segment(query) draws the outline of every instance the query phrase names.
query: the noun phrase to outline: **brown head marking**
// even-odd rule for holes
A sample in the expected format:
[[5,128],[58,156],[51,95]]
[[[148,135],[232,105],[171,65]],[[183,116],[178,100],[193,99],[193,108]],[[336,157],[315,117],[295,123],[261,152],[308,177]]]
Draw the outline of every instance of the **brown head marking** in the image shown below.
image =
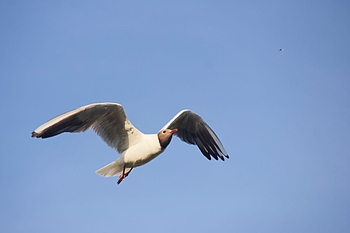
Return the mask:
[[172,130],[168,129],[161,129],[163,130],[159,131],[157,135],[158,135],[158,139],[162,149],[164,149],[168,146],[171,141],[173,134],[177,132],[177,129]]

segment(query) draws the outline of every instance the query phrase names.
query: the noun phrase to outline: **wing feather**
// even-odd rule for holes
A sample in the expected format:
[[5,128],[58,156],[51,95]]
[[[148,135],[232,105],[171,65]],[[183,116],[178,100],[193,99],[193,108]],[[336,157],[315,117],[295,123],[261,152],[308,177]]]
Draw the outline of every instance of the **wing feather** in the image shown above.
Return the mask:
[[210,160],[212,156],[216,161],[219,158],[224,161],[225,157],[229,159],[229,157],[221,142],[216,134],[202,118],[191,110],[181,110],[178,114],[174,116],[172,120],[167,123],[162,129],[173,129],[177,128],[179,130],[174,134],[177,136],[183,141],[190,144],[197,145],[197,146],[204,156]]
[[32,137],[43,138],[47,138],[66,132],[84,132],[90,128],[94,130],[109,146],[115,149],[120,153],[121,153],[130,146],[135,145],[143,134],[138,129],[134,127],[128,119],[122,106],[122,105],[115,103],[99,103],[97,104],[90,104],[60,115],[45,123],[32,132]]

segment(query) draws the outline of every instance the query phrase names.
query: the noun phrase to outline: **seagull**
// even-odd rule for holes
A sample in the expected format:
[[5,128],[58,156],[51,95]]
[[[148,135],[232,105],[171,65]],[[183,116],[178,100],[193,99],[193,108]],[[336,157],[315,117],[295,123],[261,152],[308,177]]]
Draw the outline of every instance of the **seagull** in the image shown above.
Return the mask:
[[121,183],[123,179],[127,177],[134,167],[139,167],[149,162],[155,158],[165,150],[171,141],[173,135],[177,136],[183,141],[189,144],[196,145],[204,156],[211,161],[211,158],[224,160],[229,157],[218,137],[205,121],[198,115],[190,110],[182,110],[176,115],[156,134],[144,134],[131,124],[127,117],[122,105],[117,103],[105,102],[107,103],[100,103],[90,104],[62,114],[48,121],[40,126],[32,132],[32,137],[41,138],[49,138],[65,132],[84,132],[91,128],[98,135],[105,141],[107,145],[115,149],[121,155],[118,159],[97,170],[96,173],[102,176],[107,177],[119,176],[117,184]]

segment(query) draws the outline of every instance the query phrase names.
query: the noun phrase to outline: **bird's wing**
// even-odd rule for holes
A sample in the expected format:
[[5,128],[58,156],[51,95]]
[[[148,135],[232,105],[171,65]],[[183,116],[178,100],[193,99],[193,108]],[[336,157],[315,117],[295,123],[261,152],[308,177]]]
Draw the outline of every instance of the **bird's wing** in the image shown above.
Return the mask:
[[179,130],[174,134],[177,136],[183,141],[190,144],[197,145],[200,150],[204,156],[210,160],[212,156],[216,161],[219,158],[224,161],[224,157],[229,158],[229,157],[222,144],[219,139],[215,133],[203,119],[198,115],[192,111],[188,110],[182,110],[169,122],[162,129],[173,129],[177,128]]
[[121,104],[113,103],[99,103],[97,104],[90,104],[68,112],[58,116],[45,123],[32,132],[32,137],[43,138],[47,138],[66,132],[84,132],[90,128],[94,130],[109,146],[115,149],[121,154],[126,149],[136,144],[143,134],[138,129],[134,127],[128,119]]

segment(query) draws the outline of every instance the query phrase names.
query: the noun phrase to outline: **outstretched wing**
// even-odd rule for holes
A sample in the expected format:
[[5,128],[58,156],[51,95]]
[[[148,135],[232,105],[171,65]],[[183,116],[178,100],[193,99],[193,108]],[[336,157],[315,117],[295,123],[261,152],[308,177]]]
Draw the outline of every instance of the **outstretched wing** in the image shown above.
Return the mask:
[[224,157],[229,158],[229,157],[222,144],[216,134],[202,118],[191,110],[182,110],[169,122],[162,129],[173,129],[177,128],[179,130],[174,134],[177,136],[183,141],[190,144],[197,145],[200,150],[204,156],[210,160],[212,156],[216,161],[219,158],[224,161]]
[[138,140],[143,134],[131,124],[126,115],[122,106],[122,105],[115,103],[99,103],[97,104],[90,104],[68,112],[58,116],[45,123],[32,132],[32,137],[43,138],[47,138],[66,132],[84,132],[90,128],[94,130],[109,146],[115,149],[120,153],[129,147],[137,144]]

